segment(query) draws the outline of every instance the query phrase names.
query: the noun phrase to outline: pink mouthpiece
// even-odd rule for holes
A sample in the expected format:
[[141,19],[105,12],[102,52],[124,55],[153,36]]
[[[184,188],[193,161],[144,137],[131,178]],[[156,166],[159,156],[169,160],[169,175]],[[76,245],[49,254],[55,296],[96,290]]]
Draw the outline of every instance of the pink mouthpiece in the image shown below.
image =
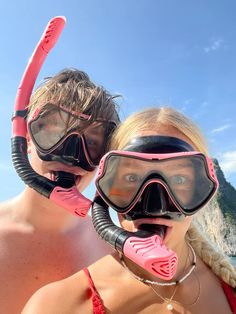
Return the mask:
[[153,235],[153,236],[146,238],[131,237],[126,240],[123,250],[124,255],[137,264],[151,273],[160,278],[164,280],[168,280],[172,279],[176,272],[178,259],[176,253],[169,249],[164,245],[162,240],[159,235]]
[[71,213],[75,215],[77,215],[81,217],[85,217],[86,216],[88,212],[92,202],[81,194],[77,189],[75,186],[74,186],[70,188],[64,188],[57,186],[53,189],[53,190],[50,195],[50,200],[54,201],[59,206],[63,207]]

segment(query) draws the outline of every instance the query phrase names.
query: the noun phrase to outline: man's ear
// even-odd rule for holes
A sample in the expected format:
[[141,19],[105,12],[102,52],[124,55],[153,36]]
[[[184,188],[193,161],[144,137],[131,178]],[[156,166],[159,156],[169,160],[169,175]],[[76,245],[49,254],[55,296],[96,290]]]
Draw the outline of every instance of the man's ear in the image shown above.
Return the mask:
[[31,152],[31,143],[32,143],[31,139],[29,135],[29,133],[26,134],[27,148],[27,153],[30,154]]

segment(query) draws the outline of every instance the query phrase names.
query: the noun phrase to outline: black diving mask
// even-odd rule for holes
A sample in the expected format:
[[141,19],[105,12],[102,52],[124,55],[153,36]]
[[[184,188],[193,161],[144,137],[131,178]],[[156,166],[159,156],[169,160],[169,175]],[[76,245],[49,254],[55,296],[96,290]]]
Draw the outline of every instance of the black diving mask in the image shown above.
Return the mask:
[[42,160],[51,161],[57,161],[68,165],[80,167],[88,171],[93,171],[98,165],[101,158],[105,153],[109,137],[113,132],[116,126],[115,121],[107,121],[101,118],[91,122],[91,116],[85,114],[72,112],[63,107],[58,107],[52,104],[48,104],[48,110],[36,111],[28,123],[28,129],[31,137],[36,147],[38,155]]

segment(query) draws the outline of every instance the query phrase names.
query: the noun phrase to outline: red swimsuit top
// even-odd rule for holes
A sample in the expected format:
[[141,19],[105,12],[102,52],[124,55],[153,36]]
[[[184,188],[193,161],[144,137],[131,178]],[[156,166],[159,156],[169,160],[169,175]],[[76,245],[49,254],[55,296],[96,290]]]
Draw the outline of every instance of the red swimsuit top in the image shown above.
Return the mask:
[[[92,293],[93,313],[94,314],[105,314],[105,308],[102,300],[94,285],[93,281],[87,268],[84,268],[83,270],[88,280],[89,286]],[[227,298],[231,309],[233,314],[236,314],[236,296],[234,295],[232,287],[225,283],[226,282],[221,282],[222,286],[222,287]]]
[[222,286],[223,289],[228,300],[228,302],[232,311],[233,314],[236,314],[236,297],[231,286],[230,286],[224,282],[221,282]]
[[105,314],[105,308],[103,304],[103,302],[100,296],[95,287],[92,279],[88,269],[86,268],[83,269],[83,270],[88,280],[89,286],[92,294],[91,298],[92,297],[93,310],[93,314]]

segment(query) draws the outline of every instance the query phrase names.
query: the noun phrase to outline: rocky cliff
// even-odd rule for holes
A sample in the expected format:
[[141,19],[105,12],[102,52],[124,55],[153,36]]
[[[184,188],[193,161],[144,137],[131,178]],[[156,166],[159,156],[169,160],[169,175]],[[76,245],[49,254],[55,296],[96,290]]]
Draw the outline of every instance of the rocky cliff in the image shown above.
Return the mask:
[[224,216],[226,218],[227,222],[231,224],[236,225],[236,189],[226,180],[223,172],[221,169],[219,164],[217,160],[215,159],[214,161],[216,173],[218,179],[220,184],[219,189],[217,196],[217,200]]
[[216,243],[224,250],[226,254],[231,255],[236,255],[236,190],[225,178],[224,174],[219,165],[218,161],[215,159],[214,161],[216,173],[220,185],[217,194],[214,198],[204,209],[199,212],[198,217],[198,221],[201,227],[205,229],[209,235],[211,240]]

